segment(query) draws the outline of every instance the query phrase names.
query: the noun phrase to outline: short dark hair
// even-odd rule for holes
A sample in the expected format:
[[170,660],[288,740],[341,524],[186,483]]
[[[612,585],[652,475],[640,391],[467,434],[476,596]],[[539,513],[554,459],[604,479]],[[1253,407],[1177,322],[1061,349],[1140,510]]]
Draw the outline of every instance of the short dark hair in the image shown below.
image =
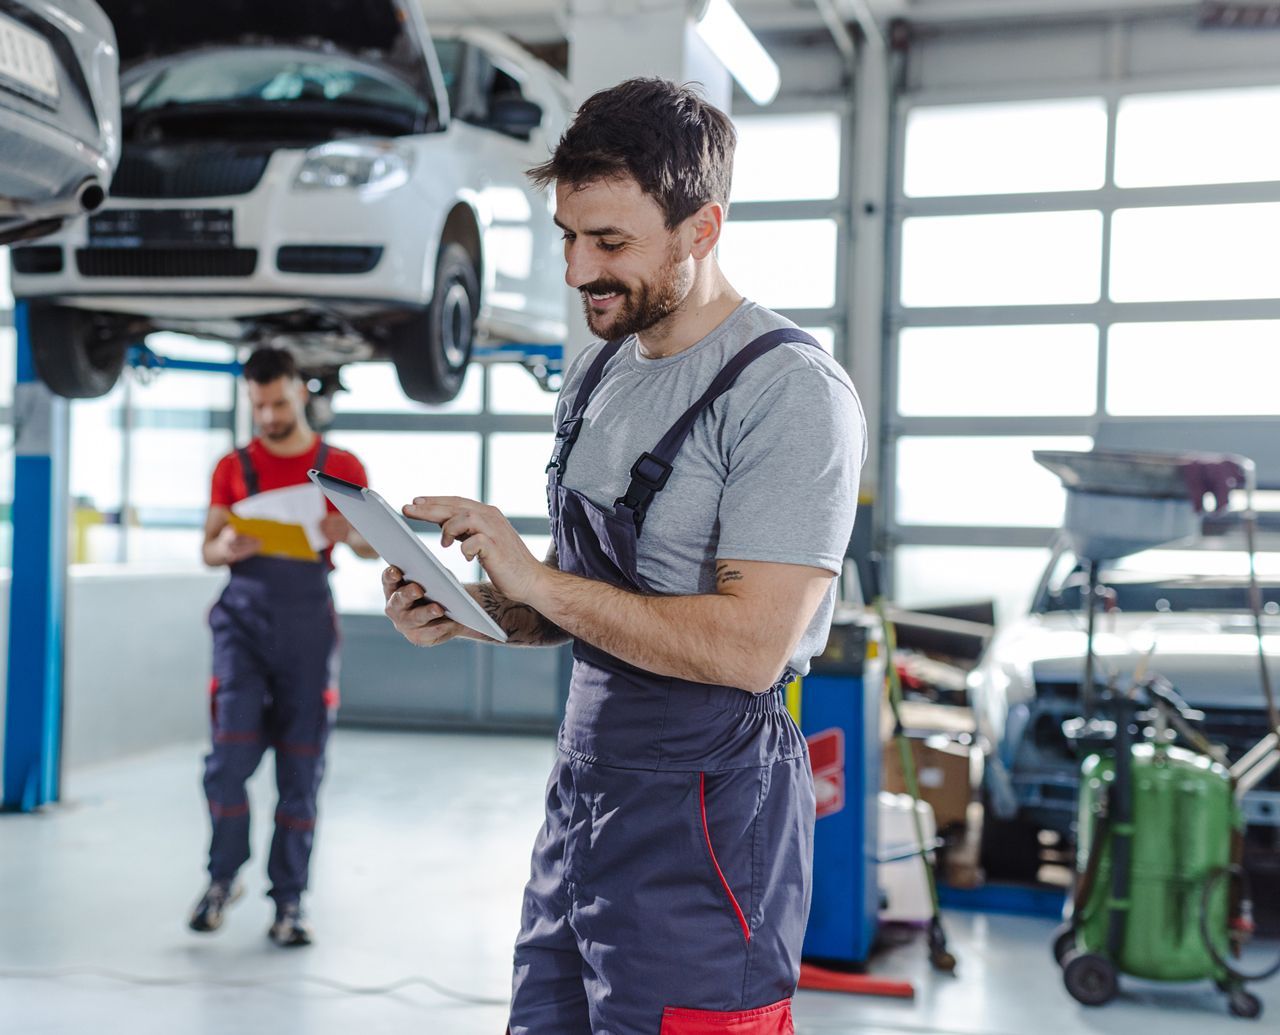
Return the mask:
[[712,201],[728,206],[737,133],[728,117],[692,89],[661,78],[635,78],[593,95],[583,104],[547,162],[528,171],[528,177],[540,188],[557,181],[578,187],[602,179],[629,176],[661,206],[669,230]]
[[287,349],[265,346],[257,348],[243,365],[242,370],[243,377],[248,381],[261,385],[265,385],[273,383],[281,378],[298,379],[299,373],[295,358]]

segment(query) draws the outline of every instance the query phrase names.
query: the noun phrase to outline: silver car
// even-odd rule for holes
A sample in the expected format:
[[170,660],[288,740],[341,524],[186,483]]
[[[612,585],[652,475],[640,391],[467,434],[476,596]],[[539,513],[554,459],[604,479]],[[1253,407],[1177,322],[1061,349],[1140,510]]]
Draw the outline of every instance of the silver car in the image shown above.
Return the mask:
[[[1083,605],[1084,567],[1065,546],[1057,547],[1027,616],[998,632],[968,682],[978,724],[990,747],[985,783],[984,861],[990,875],[1014,879],[1032,879],[1039,865],[1042,829],[1071,838],[1080,759],[1062,724],[1081,715],[1080,698],[1086,637]],[[1149,653],[1148,671],[1167,679],[1193,709],[1203,712],[1202,730],[1234,760],[1266,734],[1267,722],[1254,623],[1247,601],[1247,561],[1242,538],[1230,531],[1112,561],[1101,569],[1106,595],[1096,623],[1097,684],[1113,679],[1124,689]],[[1257,556],[1264,601],[1264,642],[1273,683],[1280,677],[1280,552],[1262,552]],[[1280,774],[1279,770],[1244,799],[1252,839],[1270,844],[1280,838]],[[1276,550],[1280,543],[1263,541],[1263,549]]]
[[111,23],[94,0],[0,0],[0,245],[56,231],[68,218],[95,210],[102,204],[120,155],[120,112],[116,39]]

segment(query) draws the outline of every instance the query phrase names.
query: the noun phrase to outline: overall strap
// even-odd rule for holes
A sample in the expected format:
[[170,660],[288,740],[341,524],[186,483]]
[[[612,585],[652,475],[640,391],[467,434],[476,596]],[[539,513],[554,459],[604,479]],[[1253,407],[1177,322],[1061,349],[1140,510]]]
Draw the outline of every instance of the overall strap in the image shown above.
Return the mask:
[[561,423],[556,432],[556,440],[553,453],[546,467],[547,472],[557,468],[559,476],[563,476],[564,465],[580,431],[584,413],[592,394],[601,381],[606,364],[615,356],[626,339],[611,340],[601,349],[588,369],[578,389],[568,416]]
[[315,469],[323,474],[330,453],[330,446],[321,438],[315,462]]
[[821,347],[813,337],[795,328],[782,328],[767,333],[753,340],[730,359],[713,380],[702,396],[689,407],[652,450],[641,455],[630,470],[631,480],[626,493],[615,501],[615,507],[630,510],[638,532],[654,496],[665,487],[671,473],[674,460],[702,412],[729,389],[749,365],[779,345],[791,342]]
[[239,447],[236,452],[241,466],[243,478],[248,496],[253,496],[258,494],[260,490],[257,472],[253,465],[248,447]]

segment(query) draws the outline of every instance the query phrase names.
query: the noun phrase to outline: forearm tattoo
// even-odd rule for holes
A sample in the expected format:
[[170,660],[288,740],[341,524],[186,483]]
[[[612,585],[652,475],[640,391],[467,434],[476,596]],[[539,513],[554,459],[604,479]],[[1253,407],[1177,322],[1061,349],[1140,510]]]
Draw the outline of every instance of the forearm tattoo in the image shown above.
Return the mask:
[[716,568],[716,582],[718,586],[723,586],[733,582],[742,581],[744,577],[741,571],[732,569],[729,563],[719,562]]
[[488,615],[507,633],[513,643],[531,645],[552,645],[562,642],[567,638],[565,632],[528,605],[511,601],[489,584],[483,583],[476,587],[479,602]]

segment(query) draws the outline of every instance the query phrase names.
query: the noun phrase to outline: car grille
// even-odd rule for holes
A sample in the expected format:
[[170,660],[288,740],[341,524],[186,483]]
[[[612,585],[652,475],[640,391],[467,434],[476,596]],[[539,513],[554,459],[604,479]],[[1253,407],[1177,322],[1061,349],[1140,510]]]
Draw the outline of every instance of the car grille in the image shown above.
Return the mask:
[[125,151],[112,184],[111,193],[114,197],[167,199],[174,198],[199,198],[243,195],[253,190],[261,180],[270,159],[270,154],[211,154],[206,150],[198,152],[179,152],[159,150],[152,152]]
[[258,253],[256,249],[240,249],[84,248],[76,251],[76,264],[81,275],[87,277],[166,278],[243,277],[252,275],[256,267]]
[[310,246],[291,245],[280,247],[277,254],[277,266],[282,272],[312,274],[362,274],[372,271],[382,257],[383,248],[374,246],[346,246],[332,245]]
[[21,274],[33,275],[62,273],[64,266],[63,252],[61,246],[26,246],[11,249],[11,260],[14,271]]

